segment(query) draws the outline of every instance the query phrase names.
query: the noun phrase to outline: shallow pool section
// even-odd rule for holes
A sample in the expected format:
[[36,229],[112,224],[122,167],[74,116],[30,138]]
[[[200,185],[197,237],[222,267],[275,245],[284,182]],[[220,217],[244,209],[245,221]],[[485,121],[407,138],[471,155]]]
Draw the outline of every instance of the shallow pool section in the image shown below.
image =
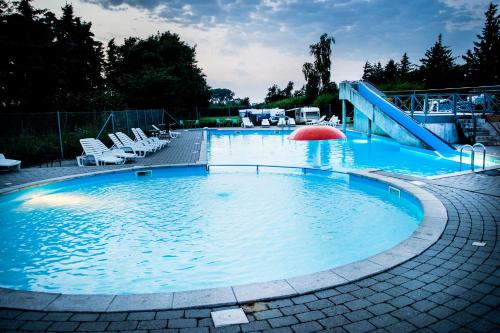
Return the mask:
[[422,217],[420,205],[410,196],[389,189],[387,185],[355,176],[336,173],[291,169],[251,168],[212,167],[208,173],[204,167],[154,169],[150,175],[138,176],[131,172],[81,178],[27,189],[0,197],[0,286],[12,289],[82,294],[125,294],[176,291],[225,286],[285,278],[321,271],[368,257],[392,247],[408,237],[417,227]]
[[[347,139],[316,141],[293,141],[286,139],[292,131],[286,130],[244,130],[240,131],[228,130],[211,130],[208,135],[209,143],[209,162],[215,164],[249,164],[298,165],[317,167],[330,167],[336,170],[376,168],[386,171],[415,176],[431,176],[460,171],[459,155],[443,157],[429,150],[420,149],[402,145],[391,139],[376,136],[368,137],[363,134],[347,131]],[[464,158],[464,170],[470,168],[470,162],[469,158]],[[476,162],[480,163],[481,159],[477,157]]]

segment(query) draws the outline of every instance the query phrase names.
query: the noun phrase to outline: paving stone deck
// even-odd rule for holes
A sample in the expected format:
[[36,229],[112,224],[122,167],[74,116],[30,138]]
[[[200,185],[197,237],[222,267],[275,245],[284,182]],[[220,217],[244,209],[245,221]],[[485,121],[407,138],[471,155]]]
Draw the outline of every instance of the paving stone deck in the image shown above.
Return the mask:
[[[437,242],[421,254],[406,262],[389,270],[351,283],[317,292],[265,302],[246,304],[243,308],[250,322],[215,329],[209,312],[230,307],[185,309],[105,313],[101,312],[79,313],[52,311],[24,311],[5,308],[0,309],[0,332],[30,332],[37,331],[60,332],[227,332],[389,332],[500,332],[500,178],[498,170],[425,181],[424,187],[440,199],[446,208],[449,220],[444,233]],[[53,170],[38,171],[42,174],[34,172],[21,172],[14,176],[0,175],[0,182],[28,182],[52,175]],[[473,241],[487,242],[485,247],[472,246]],[[180,154],[182,163],[188,159],[188,154]],[[191,137],[193,146],[198,137]],[[73,168],[74,173],[83,168]]]
[[180,137],[175,139],[171,139],[170,144],[162,150],[149,155],[143,159],[139,159],[134,163],[127,163],[123,165],[90,166],[78,167],[75,160],[67,161],[60,167],[34,167],[24,168],[17,172],[13,171],[9,172],[0,172],[0,189],[7,187],[46,179],[105,170],[124,168],[140,165],[145,165],[184,164],[199,162],[202,139],[202,130],[191,130],[189,131],[181,131]]

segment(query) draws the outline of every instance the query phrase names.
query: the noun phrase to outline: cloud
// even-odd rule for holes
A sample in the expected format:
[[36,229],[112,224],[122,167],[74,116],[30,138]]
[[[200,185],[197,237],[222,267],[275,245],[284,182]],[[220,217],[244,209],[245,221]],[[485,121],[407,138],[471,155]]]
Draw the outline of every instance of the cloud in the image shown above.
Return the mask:
[[[360,79],[365,60],[385,62],[391,58],[398,60],[405,51],[415,63],[433,43],[439,33],[444,33],[445,42],[453,48],[454,54],[458,55],[470,47],[481,24],[483,14],[489,0],[418,0],[401,2],[390,0],[320,0],[310,1],[286,0],[72,0],[76,15],[93,24],[92,29],[97,38],[105,42],[112,38],[120,42],[128,36],[146,37],[157,32],[169,30],[176,33],[191,45],[197,45],[197,58],[211,86],[233,89],[238,97],[249,96],[252,101],[262,101],[269,86],[276,83],[283,87],[290,80],[294,81],[297,89],[304,83],[301,71],[303,62],[312,60],[308,53],[309,45],[317,41],[322,32],[335,36],[336,43],[333,47],[333,77],[335,81]],[[57,12],[61,4],[61,0],[37,0],[36,6],[45,7]]]

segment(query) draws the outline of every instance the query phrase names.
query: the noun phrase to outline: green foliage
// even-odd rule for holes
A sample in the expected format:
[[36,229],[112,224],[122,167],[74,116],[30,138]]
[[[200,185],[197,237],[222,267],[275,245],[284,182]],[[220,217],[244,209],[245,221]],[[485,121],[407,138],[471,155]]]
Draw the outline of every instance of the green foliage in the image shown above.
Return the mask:
[[272,103],[280,100],[285,99],[292,97],[292,93],[294,85],[293,81],[289,81],[287,85],[284,89],[280,89],[280,87],[276,84],[275,84],[269,88],[268,87],[268,92],[265,99],[265,103]]
[[466,62],[464,68],[465,70],[467,83],[471,85],[483,85],[498,84],[500,77],[500,17],[497,13],[497,4],[490,3],[488,10],[485,13],[485,23],[481,35],[477,35],[478,40],[474,42],[473,49],[467,51],[463,58]]
[[218,105],[227,105],[233,102],[235,93],[229,89],[225,88],[213,88],[215,89],[210,89],[211,96],[210,101],[211,104]]
[[338,93],[325,93],[320,95],[314,100],[313,105],[313,106],[317,106],[317,107],[330,104],[334,104],[338,102]]
[[320,78],[320,83],[321,85],[320,90],[323,91],[330,83],[331,71],[330,73],[331,65],[331,44],[336,42],[334,38],[325,33],[320,36],[320,40],[318,43],[310,45],[310,53],[314,58],[314,67]]
[[117,91],[121,94],[129,107],[134,108],[166,108],[180,105],[186,107],[208,105],[210,94],[206,81],[205,76],[197,65],[195,48],[191,47],[181,40],[178,35],[170,32],[164,32],[145,39],[131,38],[126,39],[124,43],[115,49],[111,44],[107,54],[112,54],[113,64],[108,67],[109,74],[115,81]]
[[452,86],[456,82],[457,76],[455,75],[456,69],[456,65],[450,47],[446,46],[442,43],[442,36],[440,33],[438,39],[432,47],[426,51],[424,57],[420,60],[422,64],[420,69],[422,78],[425,81],[428,88],[440,88]]
[[307,104],[307,97],[305,96],[294,96],[296,97],[292,97],[283,99],[267,104],[267,107],[273,108],[277,108],[288,109],[305,105]]
[[422,82],[402,81],[394,81],[396,82],[385,83],[379,84],[378,87],[380,90],[387,91],[393,91],[412,90],[421,90],[426,88]]

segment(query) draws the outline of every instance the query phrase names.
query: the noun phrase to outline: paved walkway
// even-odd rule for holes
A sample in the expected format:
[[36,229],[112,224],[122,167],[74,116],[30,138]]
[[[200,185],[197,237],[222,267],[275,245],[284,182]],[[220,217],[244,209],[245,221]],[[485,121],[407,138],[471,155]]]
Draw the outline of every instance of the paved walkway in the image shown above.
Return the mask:
[[[500,191],[498,171],[483,173],[471,174],[426,181],[425,187],[439,198],[447,209],[449,221],[441,238],[422,254],[390,270],[339,287],[301,296],[251,304],[243,307],[251,323],[214,329],[210,316],[211,308],[159,311],[107,313],[38,312],[0,309],[0,332],[36,331],[177,332],[320,332],[364,332],[368,331],[387,332],[409,332],[413,331],[444,332],[500,332]],[[472,246],[473,241],[487,242],[485,247]]]
[[180,137],[175,139],[171,139],[171,143],[165,148],[142,159],[138,159],[136,163],[129,163],[117,166],[115,165],[78,167],[75,160],[63,164],[66,166],[58,167],[33,167],[22,169],[18,172],[0,172],[0,189],[7,187],[40,180],[70,175],[106,170],[130,167],[136,165],[182,164],[199,162],[202,137],[202,130],[191,130],[189,131],[181,131]]

